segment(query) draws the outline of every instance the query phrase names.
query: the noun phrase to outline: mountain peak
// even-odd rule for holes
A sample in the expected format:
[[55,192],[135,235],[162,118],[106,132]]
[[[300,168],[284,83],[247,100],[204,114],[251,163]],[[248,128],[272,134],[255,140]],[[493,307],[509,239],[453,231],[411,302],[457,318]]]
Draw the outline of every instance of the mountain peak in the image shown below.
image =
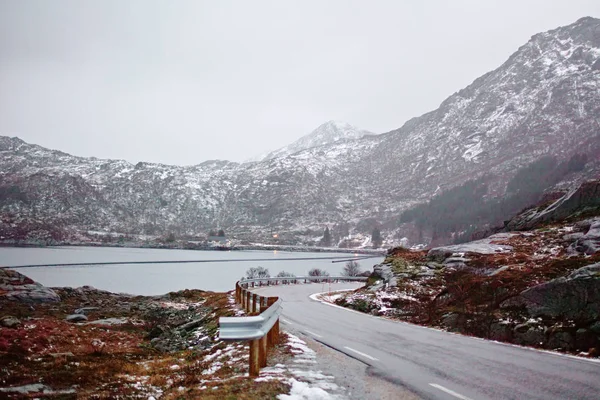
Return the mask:
[[289,145],[268,153],[262,160],[267,160],[286,156],[311,148],[330,144],[341,141],[359,139],[365,136],[374,135],[374,133],[354,127],[348,123],[341,121],[331,120],[322,124],[310,133],[306,135]]

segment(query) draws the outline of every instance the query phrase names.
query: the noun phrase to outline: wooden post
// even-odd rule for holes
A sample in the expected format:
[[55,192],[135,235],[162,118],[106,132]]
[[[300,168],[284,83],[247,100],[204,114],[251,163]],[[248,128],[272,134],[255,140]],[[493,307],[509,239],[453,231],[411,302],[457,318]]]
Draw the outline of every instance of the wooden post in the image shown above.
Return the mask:
[[267,365],[268,345],[268,340],[267,335],[265,335],[259,340],[260,344],[260,367],[266,367]]
[[[275,330],[274,332],[275,324],[268,333],[267,336],[267,341],[268,347],[272,347],[276,344],[275,337]],[[267,300],[267,307],[269,307],[276,302],[278,298],[276,297],[268,297]],[[278,321],[275,323],[278,324]]]
[[252,312],[255,313],[259,312],[258,297],[260,297],[256,294],[253,294],[252,297],[253,301],[252,299],[253,304],[252,307]]
[[279,324],[279,320],[278,318],[271,330],[272,332],[273,330],[273,345],[275,345],[279,344],[280,336],[280,329]]
[[249,369],[249,375],[253,377],[258,377],[260,370],[260,339],[256,340],[251,340],[250,343]]
[[252,293],[249,291],[247,291],[246,296],[246,311],[249,312],[251,311],[250,305],[251,297]]

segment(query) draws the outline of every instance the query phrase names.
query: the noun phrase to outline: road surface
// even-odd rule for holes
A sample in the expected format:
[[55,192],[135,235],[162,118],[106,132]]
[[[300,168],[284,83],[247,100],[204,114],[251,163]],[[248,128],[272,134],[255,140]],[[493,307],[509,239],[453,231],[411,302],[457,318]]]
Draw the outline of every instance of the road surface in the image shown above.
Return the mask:
[[[445,332],[372,316],[324,304],[309,298],[311,294],[329,290],[325,284],[313,284],[274,286],[256,289],[262,296],[279,296],[284,300],[281,322],[305,334],[322,343],[372,366],[374,373],[390,381],[407,388],[427,399],[469,400],[504,399],[524,400],[528,399],[551,400],[580,399],[600,400],[600,363],[594,361],[533,350]],[[359,287],[357,283],[331,284],[331,290]]]

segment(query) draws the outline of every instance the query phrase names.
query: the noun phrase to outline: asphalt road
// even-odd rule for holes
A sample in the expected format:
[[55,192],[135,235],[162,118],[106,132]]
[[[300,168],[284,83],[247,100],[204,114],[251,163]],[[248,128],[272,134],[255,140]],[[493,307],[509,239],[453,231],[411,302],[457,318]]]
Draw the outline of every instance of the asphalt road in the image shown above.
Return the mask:
[[[371,366],[375,374],[411,390],[426,399],[472,400],[495,399],[512,399],[516,400],[537,399],[544,400],[587,399],[600,400],[600,363],[592,361],[497,343],[376,317],[331,306],[309,299],[311,294],[329,290],[328,286],[321,284],[275,286],[255,290],[262,295],[279,296],[284,299],[281,323],[305,334],[322,343],[361,361]],[[358,284],[331,284],[331,290],[359,287]]]

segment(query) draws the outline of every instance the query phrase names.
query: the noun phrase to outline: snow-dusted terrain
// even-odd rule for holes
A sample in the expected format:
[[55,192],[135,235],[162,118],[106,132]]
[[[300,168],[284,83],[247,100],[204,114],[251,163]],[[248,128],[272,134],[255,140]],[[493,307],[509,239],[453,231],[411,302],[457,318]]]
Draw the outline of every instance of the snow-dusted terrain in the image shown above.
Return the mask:
[[343,124],[330,122],[289,146],[271,153],[261,161],[241,164],[225,161],[210,161],[188,167],[77,157],[24,142],[18,138],[0,137],[0,214],[40,219],[85,229],[102,229],[150,234],[167,232],[196,233],[218,226],[240,234],[267,235],[274,231],[307,236],[321,234],[325,224],[348,224],[351,230],[370,233],[370,218],[390,223],[402,210],[415,203],[428,199],[434,192],[458,185],[469,179],[488,175],[494,194],[501,195],[507,181],[518,168],[544,155],[550,154],[565,159],[576,153],[587,153],[591,164],[598,163],[600,154],[600,20],[586,17],[571,25],[535,35],[503,64],[445,100],[438,109],[410,120],[397,130],[380,135],[371,135]]

